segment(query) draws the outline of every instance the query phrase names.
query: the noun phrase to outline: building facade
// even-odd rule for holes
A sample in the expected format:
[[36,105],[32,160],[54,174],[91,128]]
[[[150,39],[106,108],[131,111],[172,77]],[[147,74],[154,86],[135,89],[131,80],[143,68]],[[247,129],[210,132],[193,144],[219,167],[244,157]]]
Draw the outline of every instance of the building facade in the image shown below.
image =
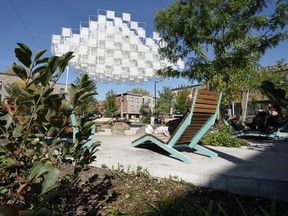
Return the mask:
[[[5,73],[0,73],[0,102],[3,103],[3,101],[8,95],[8,94],[5,87],[9,86],[10,84],[20,82],[21,80],[17,75]],[[66,85],[65,84],[57,83],[56,84],[54,87],[55,88],[54,93],[56,94],[61,93],[65,93],[65,89]]]
[[[122,108],[123,116],[126,118],[130,119],[139,118],[139,117],[141,114],[140,110],[142,106],[143,105],[147,105],[152,112],[155,106],[155,100],[153,97],[149,96],[144,96],[140,94],[128,93],[123,93],[122,100]],[[117,95],[118,100],[120,103],[121,105],[121,95]]]

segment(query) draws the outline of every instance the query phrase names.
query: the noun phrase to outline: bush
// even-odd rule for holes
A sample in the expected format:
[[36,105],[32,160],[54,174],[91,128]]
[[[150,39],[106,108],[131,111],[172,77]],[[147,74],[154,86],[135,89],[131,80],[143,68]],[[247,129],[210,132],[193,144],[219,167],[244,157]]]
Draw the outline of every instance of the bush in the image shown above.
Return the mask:
[[[78,178],[79,172],[87,167],[95,158],[94,154],[99,143],[95,143],[89,147],[85,146],[84,134],[90,129],[93,123],[88,121],[83,126],[79,125],[77,129],[78,131],[74,140],[66,140],[61,137],[65,130],[72,127],[70,116],[81,102],[87,97],[97,93],[94,91],[87,91],[86,87],[91,83],[87,75],[80,76],[80,89],[71,83],[69,91],[68,98],[64,97],[56,97],[56,102],[53,94],[55,84],[65,70],[69,61],[73,56],[70,51],[62,56],[53,56],[49,58],[41,58],[47,50],[40,50],[33,58],[31,50],[24,44],[18,43],[19,47],[15,49],[16,56],[23,65],[13,63],[13,70],[18,77],[25,82],[24,87],[19,88],[19,95],[12,96],[9,103],[3,106],[0,111],[0,132],[1,136],[0,155],[0,208],[1,213],[5,211],[10,215],[12,210],[16,215],[53,215],[46,207],[52,199],[61,196],[67,188],[72,187]],[[61,174],[61,166],[64,164],[73,164],[73,172],[64,176],[65,184],[58,188]],[[59,106],[54,106],[57,101],[59,102]]]
[[215,127],[201,139],[201,143],[204,145],[220,146],[229,147],[240,147],[244,145],[247,145],[248,143],[247,141],[239,138],[237,138],[232,135],[232,131],[228,126],[224,125],[218,125]]

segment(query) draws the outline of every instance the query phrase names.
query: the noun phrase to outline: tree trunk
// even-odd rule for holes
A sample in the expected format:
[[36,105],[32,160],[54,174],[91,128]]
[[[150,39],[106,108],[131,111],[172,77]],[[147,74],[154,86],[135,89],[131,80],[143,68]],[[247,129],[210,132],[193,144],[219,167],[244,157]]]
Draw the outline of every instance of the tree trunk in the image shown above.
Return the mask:
[[245,90],[242,92],[242,96],[240,97],[242,97],[241,102],[242,114],[241,121],[243,125],[245,120],[246,119],[247,113],[248,100],[249,96],[249,90]]

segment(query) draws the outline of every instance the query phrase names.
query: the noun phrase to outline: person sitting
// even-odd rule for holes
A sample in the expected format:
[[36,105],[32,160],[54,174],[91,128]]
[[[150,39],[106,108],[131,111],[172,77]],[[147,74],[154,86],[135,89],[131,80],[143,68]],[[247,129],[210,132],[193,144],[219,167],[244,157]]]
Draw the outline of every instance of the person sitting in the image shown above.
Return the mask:
[[170,121],[164,126],[159,126],[154,129],[151,125],[147,125],[145,129],[145,133],[148,134],[163,134],[168,137],[170,137],[174,132],[176,130],[178,126],[181,122],[183,119],[185,115],[186,117],[187,112],[189,112],[190,106],[192,102],[193,96],[194,95],[190,94],[187,96],[188,104],[189,102],[189,107],[185,114],[181,117]]
[[228,123],[237,131],[243,131],[245,128],[246,127],[242,125],[239,121],[239,117],[235,115],[233,115],[229,120],[228,118]]
[[253,119],[252,123],[248,123],[246,124],[249,128],[254,129],[265,132],[271,132],[279,127],[280,127],[283,122],[282,110],[280,106],[276,105],[273,105],[269,107],[269,111],[267,112],[261,110],[258,113]]

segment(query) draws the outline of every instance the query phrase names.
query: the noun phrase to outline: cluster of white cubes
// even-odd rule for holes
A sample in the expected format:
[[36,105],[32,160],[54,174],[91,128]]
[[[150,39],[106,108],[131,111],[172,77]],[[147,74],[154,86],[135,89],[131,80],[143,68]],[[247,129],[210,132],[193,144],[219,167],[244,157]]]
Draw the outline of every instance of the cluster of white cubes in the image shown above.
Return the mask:
[[62,28],[62,35],[52,35],[52,43],[51,50],[54,55],[61,55],[69,51],[73,51],[75,56],[69,63],[75,72],[86,73],[92,78],[97,80],[121,82],[126,82],[130,83],[143,82],[153,78],[156,74],[156,70],[171,66],[178,69],[184,69],[184,64],[181,60],[177,65],[169,63],[169,61],[160,58],[158,53],[159,43],[161,39],[158,33],[154,32],[152,37],[146,37],[145,23],[140,23],[132,21],[129,13],[122,13],[105,10],[98,10],[97,17],[90,16],[88,24],[80,23],[80,30],[76,33],[70,28]]

